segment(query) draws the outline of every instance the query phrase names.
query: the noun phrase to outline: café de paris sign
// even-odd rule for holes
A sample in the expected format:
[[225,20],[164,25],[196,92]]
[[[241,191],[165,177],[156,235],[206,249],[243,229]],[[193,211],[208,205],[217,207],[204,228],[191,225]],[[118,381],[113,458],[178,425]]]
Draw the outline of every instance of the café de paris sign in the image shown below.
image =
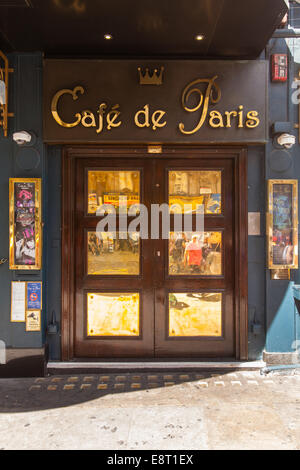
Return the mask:
[[[101,86],[97,87],[97,83],[90,83],[90,79],[79,81],[72,86],[59,89],[46,98],[50,100],[51,118],[51,130],[60,128],[71,131],[76,129],[80,134],[80,139],[84,140],[83,130],[89,130],[89,140],[95,141],[104,135],[114,141],[114,135],[117,141],[120,135],[122,139],[130,134],[130,139],[135,140],[139,128],[158,138],[170,135],[171,140],[176,133],[178,139],[205,137],[210,133],[209,129],[213,130],[216,141],[218,132],[223,132],[221,140],[234,140],[234,132],[230,138],[227,131],[233,131],[239,135],[241,140],[251,140],[250,133],[262,127],[259,137],[255,136],[253,140],[260,141],[265,140],[265,132],[266,108],[261,98],[264,92],[255,100],[255,95],[251,95],[251,89],[245,95],[245,83],[237,99],[239,87],[236,83],[238,77],[232,77],[232,86],[235,90],[230,98],[228,94],[228,80],[226,75],[225,85],[222,73],[204,77],[200,76],[183,84],[179,92],[167,86],[162,80],[162,72],[158,73],[157,68],[153,73],[148,75],[149,84],[139,68],[140,84],[165,86],[164,93],[160,93],[160,102],[156,90],[164,87],[141,87],[146,92],[139,96],[139,103],[134,103],[133,84],[127,91],[124,87],[122,99],[118,90],[118,100],[114,100],[112,86]],[[46,120],[46,132],[49,119],[47,115]],[[90,137],[92,131],[95,137]],[[141,84],[141,77],[145,79]],[[96,93],[95,87],[99,88]]]

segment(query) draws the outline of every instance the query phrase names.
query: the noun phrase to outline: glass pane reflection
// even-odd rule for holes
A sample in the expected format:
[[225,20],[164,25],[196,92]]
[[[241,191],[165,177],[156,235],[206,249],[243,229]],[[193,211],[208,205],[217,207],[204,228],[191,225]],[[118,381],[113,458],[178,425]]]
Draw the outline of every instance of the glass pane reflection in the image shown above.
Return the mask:
[[[173,171],[169,171],[169,199],[170,211],[174,213],[189,212],[191,211],[196,212],[201,211],[204,205],[204,214],[221,214],[221,171],[214,171],[210,170],[200,171]],[[184,212],[184,205],[187,205],[187,207]]]
[[140,171],[88,171],[88,214],[95,214],[98,208],[99,208],[104,204],[112,205],[117,213],[121,206],[128,209],[131,205],[140,203]]
[[169,293],[169,336],[222,336],[222,293],[194,293]]
[[87,241],[88,241],[87,262],[88,275],[139,275],[140,271],[140,237],[138,232],[132,232],[130,235],[126,234],[126,238],[122,238],[123,232],[115,234],[110,232],[88,232]]
[[169,243],[169,275],[222,275],[222,232],[171,232]]
[[139,336],[139,293],[88,293],[87,298],[87,332],[88,336]]

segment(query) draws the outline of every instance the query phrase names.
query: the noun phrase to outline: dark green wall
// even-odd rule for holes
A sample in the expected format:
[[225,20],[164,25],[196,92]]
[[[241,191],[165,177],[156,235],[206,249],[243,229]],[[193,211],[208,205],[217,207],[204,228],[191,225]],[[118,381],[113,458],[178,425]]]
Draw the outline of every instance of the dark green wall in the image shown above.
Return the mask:
[[[16,68],[11,78],[10,111],[15,112],[15,118],[10,119],[10,131],[8,139],[4,139],[0,129],[0,210],[1,218],[0,241],[0,258],[8,257],[8,177],[43,177],[44,242],[43,271],[38,273],[10,272],[7,264],[0,266],[0,339],[4,340],[9,347],[22,348],[38,348],[44,345],[46,324],[51,318],[53,310],[60,323],[61,282],[60,275],[61,253],[61,209],[60,205],[61,189],[61,149],[57,147],[44,147],[42,137],[42,54],[10,55],[10,66]],[[262,236],[249,236],[249,359],[260,358],[265,345],[269,352],[291,351],[293,341],[297,335],[295,324],[294,307],[290,287],[292,283],[285,281],[271,281],[269,272],[266,268],[265,241],[265,178],[294,178],[300,175],[299,145],[289,152],[291,163],[288,169],[283,171],[279,164],[275,162],[271,140],[266,149],[262,146],[249,146],[248,173],[249,212],[261,212],[261,222]],[[10,323],[10,284],[11,280],[43,280],[43,333],[25,333],[25,323],[16,324]],[[269,126],[275,121],[288,121],[294,112],[296,117],[296,106],[288,108],[289,84],[270,84],[270,111]],[[30,168],[31,162],[23,159],[19,148],[12,140],[12,133],[16,130],[33,131],[37,136],[36,148],[41,158],[34,168]],[[50,348],[50,358],[60,360],[60,335],[47,338]],[[300,281],[298,269],[292,274],[293,280]],[[261,330],[254,334],[253,323],[261,325]],[[277,43],[275,49],[282,46]]]
[[[15,113],[15,118],[9,118],[9,136],[5,139],[0,128],[0,210],[1,218],[0,241],[0,258],[8,258],[9,252],[8,220],[9,188],[9,177],[43,177],[43,188],[46,188],[45,150],[42,139],[42,105],[41,101],[42,89],[42,54],[24,54],[20,55],[14,54],[9,57],[9,65],[14,68],[14,73],[10,74],[10,92],[9,111]],[[44,341],[44,332],[25,332],[25,323],[10,323],[10,297],[11,281],[44,280],[45,264],[43,273],[38,271],[29,273],[23,272],[10,271],[7,263],[0,266],[0,338],[6,343],[7,347],[24,348],[40,348]],[[37,158],[32,159],[22,156],[22,152],[12,139],[12,133],[18,130],[33,131],[37,137],[35,148],[38,152]],[[45,309],[43,309],[43,328],[45,325]],[[46,290],[44,289],[44,300],[46,297]]]
[[[269,352],[293,352],[293,343],[296,339],[300,339],[300,329],[296,327],[299,320],[299,315],[295,313],[292,291],[293,283],[300,283],[299,270],[291,270],[291,281],[275,280],[271,280],[269,271],[266,269],[266,326],[267,330],[266,349]],[[291,95],[294,90],[292,87],[294,77],[298,76],[299,65],[293,63],[293,57],[290,55],[285,40],[280,39],[273,40],[269,43],[267,50],[267,54],[282,53],[289,53],[289,67],[288,81],[285,83],[270,83],[269,90],[269,121],[270,129],[274,122],[285,122],[298,123],[298,106],[294,105],[291,100]],[[300,166],[298,133],[295,129],[294,133],[297,137],[296,144],[292,149],[279,153],[275,147],[271,137],[266,147],[265,175],[266,179],[299,179],[300,175]]]

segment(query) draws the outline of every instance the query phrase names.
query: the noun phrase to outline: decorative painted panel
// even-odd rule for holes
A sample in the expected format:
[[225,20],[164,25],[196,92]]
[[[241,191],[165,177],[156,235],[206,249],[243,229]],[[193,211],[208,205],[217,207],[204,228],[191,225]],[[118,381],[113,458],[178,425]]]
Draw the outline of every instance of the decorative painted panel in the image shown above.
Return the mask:
[[267,225],[268,259],[268,265],[269,269],[298,269],[298,180],[268,180],[268,202]]
[[139,305],[140,301],[139,297],[139,293],[87,293],[87,336],[139,336]]
[[169,336],[173,337],[200,336],[212,336],[214,337],[222,335],[222,294],[213,292],[207,293],[194,292],[184,293],[178,293],[174,292],[169,294]]
[[41,200],[41,180],[38,178],[29,179],[19,178],[10,178],[9,185],[9,194],[10,208],[9,212],[10,226],[10,269],[35,270],[41,269],[42,242]]

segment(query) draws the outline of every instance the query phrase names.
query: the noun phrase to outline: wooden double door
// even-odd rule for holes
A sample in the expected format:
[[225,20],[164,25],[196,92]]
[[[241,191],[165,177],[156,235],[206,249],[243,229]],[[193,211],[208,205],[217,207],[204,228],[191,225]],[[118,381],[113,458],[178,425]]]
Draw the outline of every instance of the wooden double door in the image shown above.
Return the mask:
[[73,287],[73,301],[68,304],[73,310],[68,323],[70,354],[73,358],[152,358],[175,357],[179,358],[246,357],[246,349],[240,351],[246,341],[241,319],[246,312],[241,312],[245,279],[241,279],[242,260],[235,259],[246,249],[237,238],[238,232],[236,225],[240,225],[242,232],[241,207],[236,201],[237,187],[241,187],[237,174],[240,153],[236,155],[225,150],[212,153],[195,150],[181,150],[160,155],[126,153],[91,150],[78,149],[67,161],[72,162],[71,178],[68,182],[73,209],[67,201],[67,192],[63,195],[68,206],[72,236],[68,235],[72,255],[70,264],[62,270],[75,269],[69,288]]

